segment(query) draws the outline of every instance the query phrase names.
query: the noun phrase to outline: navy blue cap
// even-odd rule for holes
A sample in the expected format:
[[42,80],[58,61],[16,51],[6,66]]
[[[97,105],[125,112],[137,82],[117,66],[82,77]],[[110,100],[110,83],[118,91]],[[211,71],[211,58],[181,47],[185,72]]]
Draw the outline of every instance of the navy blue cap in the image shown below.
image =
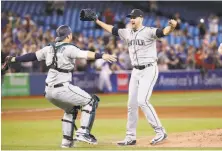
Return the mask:
[[129,14],[125,17],[130,17],[128,18],[133,17],[144,17],[144,15],[143,11],[142,11],[139,9],[133,9],[130,14]]
[[70,27],[66,25],[63,25],[59,26],[56,30],[56,34],[57,36],[55,40],[57,42],[64,40],[71,32],[72,34],[72,31]]

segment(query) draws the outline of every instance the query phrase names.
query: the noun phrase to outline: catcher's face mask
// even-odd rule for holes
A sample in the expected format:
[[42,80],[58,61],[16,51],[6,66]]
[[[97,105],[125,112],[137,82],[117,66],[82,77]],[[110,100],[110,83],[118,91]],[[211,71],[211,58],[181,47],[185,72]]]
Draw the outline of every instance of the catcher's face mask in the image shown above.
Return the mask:
[[[70,27],[66,25],[62,25],[58,27],[56,31],[57,38],[56,36],[55,42],[63,41],[64,39],[70,35],[71,35],[72,31]],[[73,36],[69,37],[72,38],[72,37]]]

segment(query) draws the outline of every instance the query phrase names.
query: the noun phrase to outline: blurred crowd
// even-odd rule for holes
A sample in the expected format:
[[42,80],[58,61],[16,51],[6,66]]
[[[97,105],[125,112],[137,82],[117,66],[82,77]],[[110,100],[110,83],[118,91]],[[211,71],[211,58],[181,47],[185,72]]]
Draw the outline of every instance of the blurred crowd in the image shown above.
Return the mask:
[[[197,48],[188,45],[184,41],[182,45],[169,45],[166,39],[163,38],[158,40],[157,44],[158,58],[158,63],[160,71],[164,71],[176,69],[192,70],[195,69],[205,69],[203,70],[222,68],[222,56],[218,54],[217,49],[218,45],[216,41],[209,42],[209,36],[217,36],[218,32],[218,18],[215,16],[210,16],[209,21],[209,30],[202,20],[198,26],[200,30],[199,36],[202,41],[201,47]],[[1,16],[2,26],[1,40],[2,46],[1,44],[2,61],[4,60],[4,56],[10,55],[17,56],[32,52],[35,52],[54,40],[54,36],[52,30],[48,28],[44,33],[42,28],[37,25],[32,19],[30,15],[26,15],[23,19],[15,14],[2,12]],[[113,64],[106,63],[101,60],[93,61],[87,61],[79,58],[76,62],[76,70],[81,71],[92,72],[104,70],[111,73],[113,71],[130,70],[132,68],[127,47],[119,38],[110,35],[105,32],[103,37],[94,38],[92,37],[86,37],[80,33],[73,33],[73,43],[81,49],[84,50],[88,50],[96,52],[102,52],[113,53],[118,56],[118,62]],[[9,72],[47,72],[48,70],[44,62],[39,62],[35,61],[35,62],[18,63],[12,64],[11,68]],[[129,27],[129,24],[125,24],[123,20],[116,22],[115,19],[115,15],[109,8],[101,14],[107,23],[112,24],[117,23],[119,27]],[[179,23],[173,34],[187,36],[187,30],[181,30]],[[175,16],[175,18],[180,24],[181,21],[178,12]],[[156,18],[156,27],[161,28],[158,17]],[[95,28],[99,28],[96,25]]]

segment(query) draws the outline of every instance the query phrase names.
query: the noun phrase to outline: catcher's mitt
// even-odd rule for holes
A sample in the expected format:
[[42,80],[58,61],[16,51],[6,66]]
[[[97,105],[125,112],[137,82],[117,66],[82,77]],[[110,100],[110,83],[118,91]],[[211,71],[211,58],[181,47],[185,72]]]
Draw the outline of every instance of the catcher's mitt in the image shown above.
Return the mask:
[[96,21],[96,20],[98,17],[96,13],[96,12],[91,9],[82,9],[80,13],[80,20],[83,21]]
[[11,64],[11,61],[13,57],[11,56],[7,56],[5,59],[5,61],[1,68],[1,72],[4,73],[9,69],[9,65]]

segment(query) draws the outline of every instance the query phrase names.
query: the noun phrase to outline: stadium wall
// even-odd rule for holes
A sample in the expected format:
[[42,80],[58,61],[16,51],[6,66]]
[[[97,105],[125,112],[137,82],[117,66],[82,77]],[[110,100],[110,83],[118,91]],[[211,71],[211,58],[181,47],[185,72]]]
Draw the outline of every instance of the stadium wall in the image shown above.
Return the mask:
[[[183,70],[184,71],[175,71],[163,72],[159,73],[159,76],[156,84],[154,90],[164,91],[167,90],[197,90],[222,89],[222,70],[215,70],[206,72],[202,72],[198,70],[188,72]],[[45,82],[46,74],[39,74],[17,73],[13,73],[15,74],[10,73],[5,75],[2,86],[2,96],[27,96],[32,95],[34,96],[39,95],[43,95],[45,86]],[[99,79],[99,73],[91,73],[79,72],[73,74],[72,83],[75,85],[80,87],[90,93],[95,93],[102,92],[98,89]],[[112,90],[110,93],[125,93],[128,91],[128,87],[130,76],[130,71],[125,71],[123,72],[116,72],[111,75],[110,79],[112,86]],[[108,94],[108,91],[105,86],[102,91]]]

